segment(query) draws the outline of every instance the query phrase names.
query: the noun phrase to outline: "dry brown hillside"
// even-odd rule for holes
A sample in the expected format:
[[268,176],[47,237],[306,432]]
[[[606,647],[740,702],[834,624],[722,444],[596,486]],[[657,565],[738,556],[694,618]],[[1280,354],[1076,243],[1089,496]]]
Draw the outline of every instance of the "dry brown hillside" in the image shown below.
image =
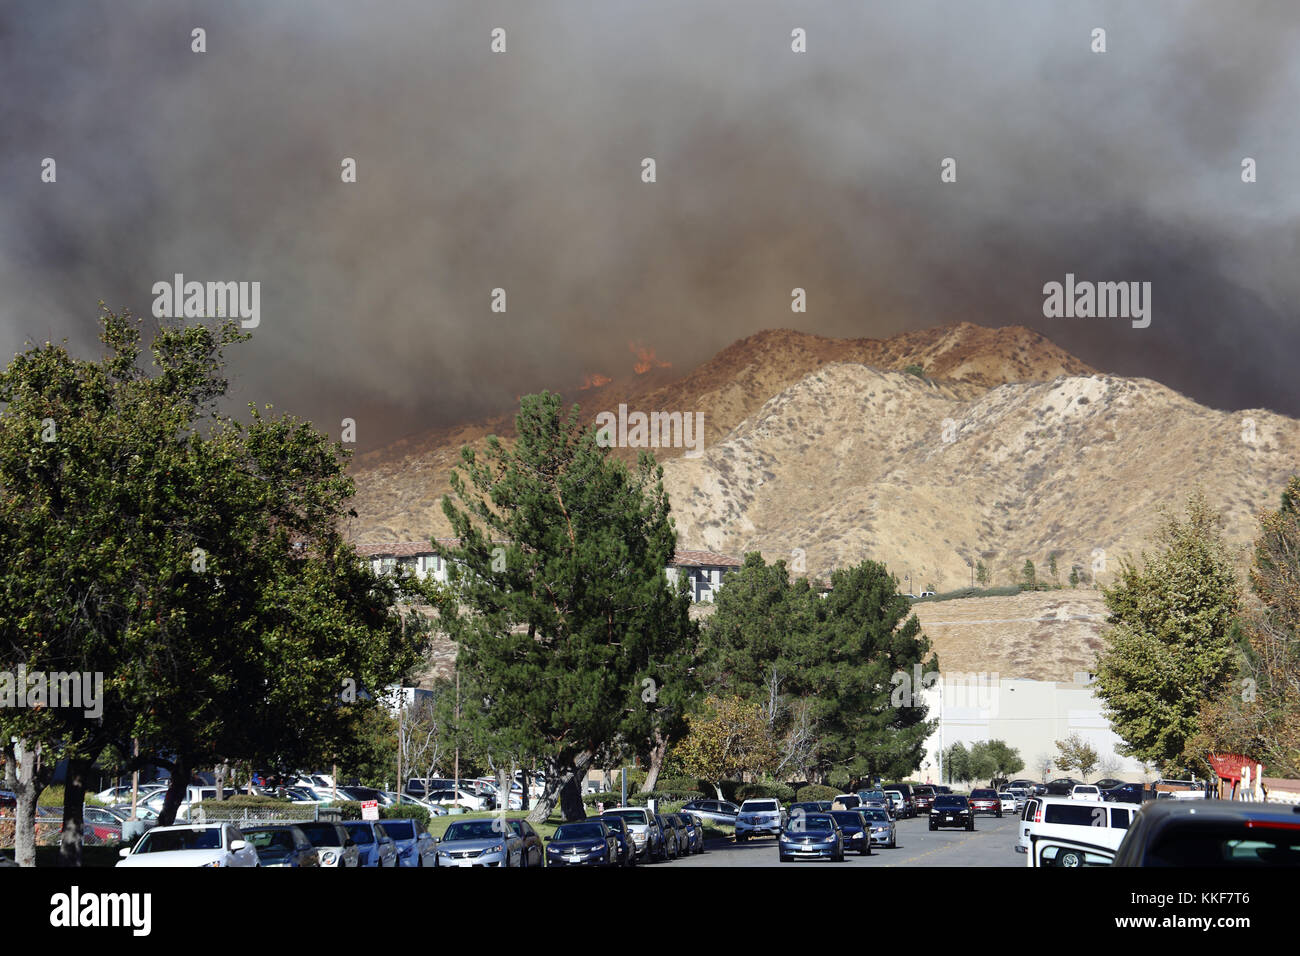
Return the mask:
[[[1055,551],[1062,583],[1075,563],[1089,576],[1094,562],[1105,561],[1104,582],[1122,555],[1135,554],[1151,540],[1161,506],[1180,507],[1188,492],[1199,486],[1225,514],[1227,538],[1242,547],[1254,539],[1257,511],[1272,506],[1300,459],[1300,422],[1264,410],[1228,414],[1204,408],[1154,381],[1095,374],[997,386],[969,400],[909,375],[855,364],[838,364],[821,369],[779,393],[701,457],[667,462],[665,479],[683,541],[730,554],[752,550],[793,561],[800,550],[809,574],[871,558],[886,562],[915,591],[933,583],[940,592],[969,583],[970,563],[981,558],[993,568],[996,584],[1010,584],[1028,557],[1045,576],[1048,556]],[[1254,421],[1254,441],[1243,440],[1243,418]]]
[[[1061,375],[1086,375],[1094,371],[1037,333],[1021,327],[986,328],[962,322],[955,325],[905,333],[886,339],[836,339],[788,330],[766,330],[736,342],[693,371],[679,378],[663,367],[587,389],[559,389],[567,401],[579,403],[592,418],[601,410],[616,411],[621,402],[633,410],[703,412],[707,446],[721,442],[736,426],[759,411],[770,398],[826,365],[849,362],[895,371],[919,363],[941,393],[953,398],[972,398],[1001,383],[1049,380]],[[488,421],[435,429],[358,458],[353,469],[359,489],[355,505],[359,516],[351,532],[357,540],[410,540],[445,534],[448,530],[438,502],[449,489],[448,474],[464,444],[478,445],[489,433],[509,438],[513,431],[512,413]],[[680,449],[660,449],[660,461],[680,456]],[[686,547],[692,540],[687,534],[681,540]]]

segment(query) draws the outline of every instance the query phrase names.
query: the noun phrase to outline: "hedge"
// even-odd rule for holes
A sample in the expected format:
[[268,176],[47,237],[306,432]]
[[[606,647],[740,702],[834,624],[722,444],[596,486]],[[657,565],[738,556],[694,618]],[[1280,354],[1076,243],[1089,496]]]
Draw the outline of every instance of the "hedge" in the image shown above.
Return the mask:
[[795,800],[799,802],[812,801],[833,801],[835,797],[844,792],[828,786],[822,785],[810,784],[802,787],[796,792]]
[[399,805],[399,806],[380,807],[380,819],[414,819],[427,828],[431,819],[431,813],[427,808],[414,805]]

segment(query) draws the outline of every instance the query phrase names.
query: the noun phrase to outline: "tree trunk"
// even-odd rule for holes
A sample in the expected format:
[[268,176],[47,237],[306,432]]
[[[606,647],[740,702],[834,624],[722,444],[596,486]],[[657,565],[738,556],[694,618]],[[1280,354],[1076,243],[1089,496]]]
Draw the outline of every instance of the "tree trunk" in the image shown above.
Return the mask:
[[178,755],[173,766],[168,788],[156,825],[160,827],[171,826],[181,803],[187,792],[191,774],[191,767],[189,757]]
[[663,737],[657,726],[654,731],[654,744],[650,750],[646,780],[644,786],[645,791],[652,791],[656,788],[657,780],[666,756],[668,745],[667,739]]
[[38,744],[29,750],[25,746],[25,741],[21,739],[13,744],[6,742],[5,751],[14,766],[14,790],[17,800],[15,815],[15,862],[22,867],[36,867],[36,812],[39,795],[44,790],[50,774],[40,767],[40,748]]
[[84,826],[84,798],[89,777],[103,745],[94,747],[85,757],[69,760],[65,785],[63,809],[63,818],[58,865],[62,867],[81,867],[83,862]]
[[574,774],[560,793],[561,812],[565,822],[579,821],[585,819],[587,815],[583,801],[579,775]]
[[583,752],[569,764],[554,760],[547,760],[546,788],[528,817],[529,822],[539,824],[546,823],[557,804],[561,805],[565,821],[585,819],[586,815],[582,803],[579,781],[590,765],[593,755],[589,752]]

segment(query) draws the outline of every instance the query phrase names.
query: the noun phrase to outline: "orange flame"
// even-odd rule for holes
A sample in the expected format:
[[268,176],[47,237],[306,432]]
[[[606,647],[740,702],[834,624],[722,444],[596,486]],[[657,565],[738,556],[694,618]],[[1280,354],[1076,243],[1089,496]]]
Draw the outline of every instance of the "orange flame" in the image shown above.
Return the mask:
[[654,350],[637,341],[629,342],[629,348],[637,357],[637,361],[634,365],[635,374],[641,375],[656,367],[663,368],[671,367],[671,363],[657,360]]
[[600,387],[605,385],[612,381],[611,377],[596,373],[587,373],[584,377],[583,384],[579,390],[587,390],[594,387]]

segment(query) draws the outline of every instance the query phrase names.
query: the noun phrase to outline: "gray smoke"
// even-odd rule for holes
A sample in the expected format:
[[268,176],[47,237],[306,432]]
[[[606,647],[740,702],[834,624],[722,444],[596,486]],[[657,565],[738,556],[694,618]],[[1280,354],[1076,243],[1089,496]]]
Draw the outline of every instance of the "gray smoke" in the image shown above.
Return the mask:
[[[73,4],[31,0],[0,11],[0,172],[0,354],[65,336],[81,351],[93,348],[97,299],[148,316],[156,280],[260,280],[262,321],[251,342],[231,352],[235,402],[272,402],[337,432],[340,417],[357,418],[362,448],[413,430],[504,410],[521,391],[575,386],[586,373],[627,374],[638,339],[683,370],[747,333],[774,326],[873,338],[951,321],[1031,325],[1102,370],[1151,376],[1218,408],[1266,407],[1300,416],[1293,361],[1299,345],[1296,175],[1300,10],[1288,2],[1004,3],[549,2],[185,3],[139,0]],[[1122,320],[1042,318],[1042,285],[1070,271],[1083,279],[1152,282],[1153,325],[1138,331]],[[808,289],[809,313],[790,313],[790,289]],[[491,28],[506,28],[508,53],[489,52]],[[1241,183],[1242,157],[1258,160],[1259,182]],[[358,160],[358,183],[340,182],[342,158]],[[656,158],[658,183],[640,182],[642,157]],[[208,53],[191,53],[190,30],[205,27]],[[507,290],[508,313],[489,311],[492,288]],[[957,159],[957,183],[940,183],[942,158]],[[1090,52],[1092,28],[1106,28],[1108,53]],[[57,184],[39,181],[45,156],[57,159]],[[793,28],[807,30],[808,53],[790,52]]]

